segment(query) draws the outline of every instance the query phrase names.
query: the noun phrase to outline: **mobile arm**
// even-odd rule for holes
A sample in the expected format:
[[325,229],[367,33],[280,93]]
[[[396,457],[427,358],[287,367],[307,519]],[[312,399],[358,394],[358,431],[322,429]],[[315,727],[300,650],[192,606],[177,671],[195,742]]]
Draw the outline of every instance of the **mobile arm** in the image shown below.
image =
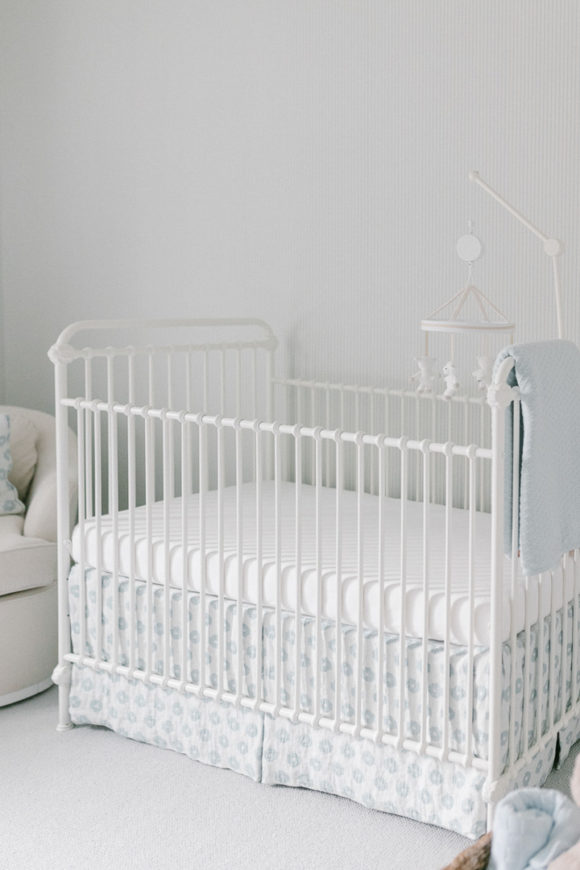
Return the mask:
[[558,338],[563,338],[563,326],[558,258],[563,253],[563,245],[561,241],[544,234],[482,179],[477,171],[473,170],[469,174],[469,179],[485,191],[543,242],[544,251],[547,256],[551,258],[552,264],[558,333]]

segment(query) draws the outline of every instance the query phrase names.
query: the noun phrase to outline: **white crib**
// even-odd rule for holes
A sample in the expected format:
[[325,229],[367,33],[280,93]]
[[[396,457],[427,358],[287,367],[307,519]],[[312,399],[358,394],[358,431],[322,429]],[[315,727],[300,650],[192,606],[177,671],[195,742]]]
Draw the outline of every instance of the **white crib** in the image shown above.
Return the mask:
[[[277,341],[266,323],[250,320],[183,320],[175,321],[90,321],[68,326],[49,353],[56,372],[59,504],[59,662],[53,678],[59,685],[59,730],[90,722],[268,782],[316,788],[476,836],[483,832],[498,799],[514,786],[540,783],[580,734],[578,551],[568,554],[550,574],[525,578],[518,567],[516,507],[511,559],[503,554],[505,414],[510,405],[519,420],[518,391],[506,384],[512,361],[505,361],[486,397],[446,399],[405,390],[279,377],[275,370]],[[69,423],[78,431],[78,524],[69,542],[67,434]],[[80,346],[81,333],[90,335],[90,345]]]

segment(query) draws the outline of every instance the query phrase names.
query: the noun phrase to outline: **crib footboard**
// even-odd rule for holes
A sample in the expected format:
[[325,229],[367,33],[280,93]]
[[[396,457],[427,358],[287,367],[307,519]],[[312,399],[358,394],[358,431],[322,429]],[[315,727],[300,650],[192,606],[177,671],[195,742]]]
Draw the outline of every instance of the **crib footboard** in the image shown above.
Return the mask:
[[[491,826],[495,804],[512,789],[524,785],[541,785],[548,773],[541,760],[548,750],[555,761],[563,761],[571,745],[580,735],[579,633],[580,627],[580,551],[574,550],[564,555],[552,571],[528,576],[520,571],[519,556],[520,466],[515,460],[506,465],[506,453],[520,457],[521,410],[518,387],[509,386],[509,376],[515,360],[507,357],[498,369],[488,393],[488,402],[491,408],[492,447],[492,566],[490,708],[489,771],[484,794],[489,805],[488,822]],[[500,630],[506,598],[510,601],[509,647],[512,651],[520,649],[522,655],[512,655],[506,675]],[[506,728],[502,723],[502,704],[508,701],[510,713]],[[511,541],[507,541],[504,511],[510,511]],[[506,414],[511,415],[510,438],[506,439]],[[524,629],[518,634],[518,612]],[[507,468],[511,468],[511,479],[506,481]],[[543,773],[534,776],[534,768]]]

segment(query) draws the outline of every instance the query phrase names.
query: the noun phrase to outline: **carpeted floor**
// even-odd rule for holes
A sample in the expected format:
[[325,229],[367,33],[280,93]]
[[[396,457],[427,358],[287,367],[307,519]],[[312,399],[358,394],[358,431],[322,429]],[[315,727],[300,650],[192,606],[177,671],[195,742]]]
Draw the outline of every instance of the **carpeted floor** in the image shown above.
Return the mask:
[[[438,870],[468,842],[456,834],[366,809],[347,800],[305,790],[277,788],[256,784],[240,775],[195,763],[183,756],[124,739],[104,729],[84,727],[64,733],[55,732],[57,695],[54,688],[36,698],[0,709],[0,869],[5,870],[149,870],[213,870],[221,867],[236,870],[327,870],[381,869],[388,870]],[[552,774],[548,785],[566,789],[573,762],[570,758],[562,771]]]

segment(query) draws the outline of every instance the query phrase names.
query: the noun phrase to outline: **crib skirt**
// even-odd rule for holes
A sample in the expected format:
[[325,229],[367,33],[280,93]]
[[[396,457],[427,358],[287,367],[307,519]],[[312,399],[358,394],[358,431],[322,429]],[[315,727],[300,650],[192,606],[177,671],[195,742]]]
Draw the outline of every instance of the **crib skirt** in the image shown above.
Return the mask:
[[[306,787],[347,797],[368,806],[446,827],[473,838],[485,830],[486,809],[482,794],[485,775],[481,770],[376,743],[220,702],[75,665],[70,700],[72,722],[104,725],[127,736],[181,752],[206,763],[235,770],[262,782]],[[313,713],[318,665],[321,715],[335,717],[337,642],[341,650],[340,719],[354,723],[357,629],[325,619],[321,624],[321,650],[316,654],[316,619],[302,616],[297,630],[295,613],[283,613],[280,622],[282,640],[280,704],[292,706],[298,678],[301,710]],[[384,732],[397,735],[399,704],[403,701],[405,737],[420,739],[423,640],[404,639],[404,687],[399,686],[400,641],[397,635],[384,634],[384,700],[382,712],[377,709],[376,674],[380,639],[376,631],[366,630],[363,637],[362,724],[375,729],[381,715]],[[449,657],[449,688],[450,748],[460,753],[466,752],[468,716],[466,701],[468,680],[473,679],[472,731],[475,754],[484,760],[487,755],[489,712],[489,649],[477,648],[470,676],[467,647],[451,646]],[[128,580],[121,578],[118,584],[118,663],[129,665],[130,622],[133,618],[138,668],[146,668],[147,625],[152,627],[152,673],[165,673],[165,589],[155,586],[149,615],[146,583],[135,581],[135,611],[132,615]],[[81,653],[80,611],[81,583],[86,584],[86,656],[94,656],[97,639],[97,594],[102,595],[102,659],[110,659],[113,646],[114,583],[111,576],[73,566],[68,583],[73,652]],[[265,610],[259,627],[255,605],[242,605],[242,692],[252,699],[256,695],[256,644],[262,642],[262,692],[264,700],[275,703],[277,644],[275,613]],[[430,744],[440,745],[442,720],[445,714],[444,647],[440,641],[427,642],[428,693],[427,725]],[[507,763],[510,714],[514,715],[517,753],[522,749],[523,689],[521,677],[516,682],[516,708],[510,712],[511,648],[505,642],[502,654],[503,685],[501,715],[503,763]],[[224,689],[236,693],[238,669],[238,605],[233,601],[224,605]],[[189,638],[186,678],[197,684],[201,675],[200,594],[191,591],[186,597]],[[206,596],[205,683],[214,688],[218,685],[219,608],[217,600]],[[169,675],[182,680],[182,591],[169,591]],[[545,780],[554,760],[555,738],[518,773],[518,784],[536,785]],[[542,732],[547,728],[551,620],[543,622],[544,664],[542,700]],[[537,687],[538,629],[531,627],[530,692]],[[516,675],[522,675],[526,640],[522,631],[516,643]],[[561,661],[561,610],[555,624],[556,675]],[[529,737],[532,743],[539,723],[531,715]],[[568,702],[572,688],[571,666],[567,681]],[[576,737],[569,728],[563,749]],[[574,609],[568,607],[569,638]],[[299,642],[299,669],[296,673],[296,643]],[[556,697],[557,711],[563,698]]]

